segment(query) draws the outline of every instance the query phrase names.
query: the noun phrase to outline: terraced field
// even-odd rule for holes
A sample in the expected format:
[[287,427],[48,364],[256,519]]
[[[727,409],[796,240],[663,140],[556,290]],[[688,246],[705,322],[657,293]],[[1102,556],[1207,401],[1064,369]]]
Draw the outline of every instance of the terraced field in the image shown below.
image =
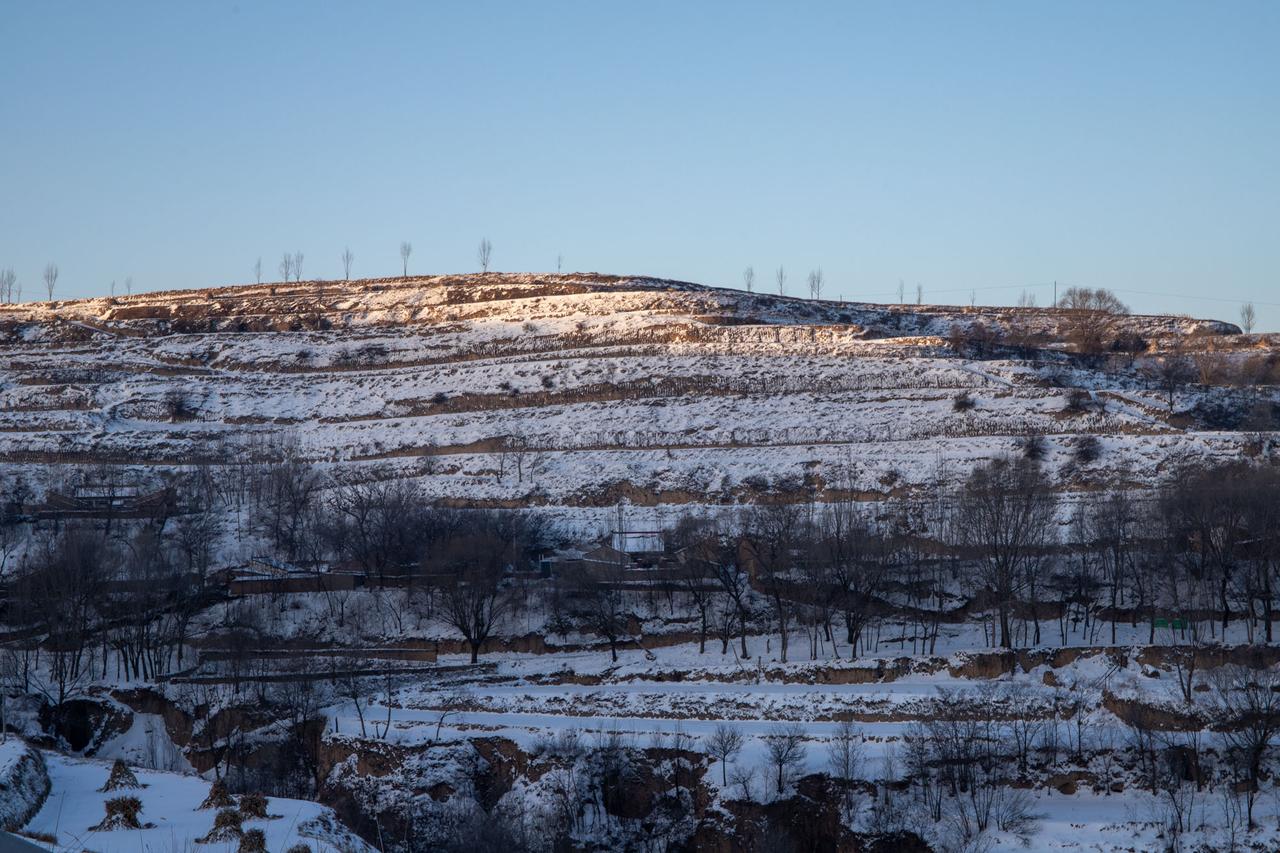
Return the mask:
[[[44,486],[59,483],[64,466],[91,463],[180,467],[202,462],[225,464],[292,451],[364,478],[415,477],[430,494],[460,505],[540,507],[567,522],[590,523],[620,501],[657,515],[690,503],[735,504],[766,493],[800,501],[850,495],[869,500],[915,488],[1015,448],[1028,433],[1048,435],[1048,465],[1066,491],[1116,481],[1148,486],[1173,454],[1227,455],[1239,452],[1240,435],[1199,430],[1183,412],[1200,398],[1190,385],[1169,405],[1162,391],[1132,368],[1097,370],[1052,361],[1068,312],[1031,309],[977,309],[814,302],[639,277],[496,275],[267,285],[0,307],[0,460]],[[1124,317],[1114,322],[1156,347],[1170,334],[1194,348],[1232,348],[1238,330],[1228,324],[1164,317]],[[1050,341],[1028,358],[958,352],[955,338],[978,328]],[[1082,435],[1099,436],[1104,453],[1088,466],[1072,462]],[[955,405],[967,393],[972,407]]]

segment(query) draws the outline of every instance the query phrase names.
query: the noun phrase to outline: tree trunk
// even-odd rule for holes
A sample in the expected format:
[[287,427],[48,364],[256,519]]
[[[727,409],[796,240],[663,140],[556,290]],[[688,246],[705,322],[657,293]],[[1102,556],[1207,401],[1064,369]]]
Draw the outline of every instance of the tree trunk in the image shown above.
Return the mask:
[[1224,571],[1222,581],[1220,587],[1220,601],[1222,609],[1222,624],[1224,639],[1229,625],[1229,614],[1228,593],[1229,577],[1228,573]]
[[780,661],[785,664],[787,660],[788,641],[785,606],[779,593],[775,593],[775,607],[780,634]]

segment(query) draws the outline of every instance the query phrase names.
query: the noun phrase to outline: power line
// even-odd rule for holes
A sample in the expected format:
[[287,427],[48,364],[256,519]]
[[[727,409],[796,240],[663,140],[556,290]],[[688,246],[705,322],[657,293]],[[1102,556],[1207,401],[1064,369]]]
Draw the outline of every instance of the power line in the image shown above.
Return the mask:
[[1232,303],[1239,304],[1250,302],[1256,306],[1280,307],[1280,303],[1257,301],[1258,300],[1221,297],[1192,296],[1188,295],[1128,289],[1112,288],[1115,292],[1183,299]]
[[[1243,298],[1196,296],[1175,293],[1141,290],[1126,288],[1106,288],[1114,292],[1158,297],[1172,299],[1184,299],[1236,304],[1251,303],[1256,306],[1280,308],[1280,303]],[[963,288],[925,289],[928,295],[937,294],[979,292],[1020,289],[1025,290],[1055,287],[1053,282],[1033,284],[985,286],[974,288]],[[897,291],[866,294],[867,297],[896,296]]]
[[[1050,283],[1027,285],[1008,285],[988,286],[973,288],[966,287],[960,288],[950,288],[935,290],[925,288],[925,294],[982,292],[994,290],[1026,289],[1053,287]],[[897,291],[881,292],[864,295],[868,296],[897,296]]]

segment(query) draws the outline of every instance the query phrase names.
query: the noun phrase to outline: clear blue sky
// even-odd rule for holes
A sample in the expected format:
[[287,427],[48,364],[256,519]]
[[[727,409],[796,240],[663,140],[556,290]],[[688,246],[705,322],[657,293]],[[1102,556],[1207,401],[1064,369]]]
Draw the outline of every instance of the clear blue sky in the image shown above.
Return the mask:
[[337,277],[343,246],[351,246],[359,276],[396,273],[400,240],[413,241],[412,272],[473,271],[478,240],[491,238],[496,270],[547,270],[563,252],[566,269],[651,274],[737,287],[748,263],[767,286],[781,263],[798,295],[808,268],[822,266],[832,297],[889,300],[901,279],[933,301],[1012,302],[1022,286],[1059,282],[1116,288],[1136,310],[1184,312],[1236,320],[1239,299],[1256,300],[1262,328],[1280,329],[1280,2],[563,3],[79,2],[0,0],[0,267],[15,267],[27,298],[38,295],[45,262],[60,264],[60,297],[100,294],[129,275],[140,290],[245,282],[258,256],[273,275],[282,251],[301,250],[305,277]]

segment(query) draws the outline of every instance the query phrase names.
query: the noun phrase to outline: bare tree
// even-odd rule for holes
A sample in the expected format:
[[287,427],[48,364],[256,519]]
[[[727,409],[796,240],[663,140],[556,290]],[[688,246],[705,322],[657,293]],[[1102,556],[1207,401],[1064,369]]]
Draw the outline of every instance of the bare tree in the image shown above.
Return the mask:
[[775,274],[775,278],[779,295],[785,295],[785,290],[786,274],[783,266],[779,266]]
[[404,575],[420,561],[425,551],[432,528],[438,521],[431,518],[420,490],[413,481],[393,479],[345,485],[329,490],[326,501],[328,513],[324,526],[331,550],[344,559],[356,563],[368,574],[384,581],[388,575]]
[[1252,302],[1246,302],[1241,306],[1240,311],[1241,327],[1246,334],[1252,333],[1256,320],[1256,315],[1254,306]]
[[916,288],[916,304],[921,306],[923,298],[923,288],[921,283],[917,283]]
[[54,707],[55,719],[60,720],[66,702],[76,694],[91,677],[93,629],[98,619],[104,583],[118,563],[118,554],[97,532],[86,527],[69,529],[49,543],[46,553],[39,555],[35,567],[20,578],[11,594],[11,612],[29,614],[26,619],[39,622],[50,638],[57,638],[48,647],[48,660],[39,669],[34,686]]
[[281,276],[281,281],[288,282],[293,268],[293,256],[286,252],[283,256],[278,268]]
[[1077,311],[1088,311],[1101,312],[1109,314],[1129,314],[1129,308],[1111,291],[1105,288],[1072,287],[1065,290],[1057,303],[1057,307]]
[[260,285],[262,280],[262,261],[261,257],[258,257],[253,267],[256,283]]
[[727,786],[728,763],[742,750],[745,740],[741,732],[727,723],[719,723],[712,734],[706,738],[705,743],[707,754],[721,763],[722,773],[722,783]]
[[471,648],[471,662],[476,663],[481,648],[515,605],[514,591],[504,580],[506,569],[527,565],[527,556],[540,546],[542,530],[527,517],[509,513],[489,513],[472,511],[462,518],[440,537],[427,564],[449,575],[448,585],[443,592],[442,618],[462,634]]
[[8,727],[6,702],[9,692],[16,689],[20,684],[19,676],[20,668],[18,664],[16,653],[9,649],[0,649],[0,745],[7,742],[7,731]]
[[477,260],[481,267],[482,272],[487,273],[489,268],[492,250],[492,245],[488,238],[482,238],[477,249]]
[[1215,695],[1218,727],[1227,755],[1244,775],[1247,786],[1247,823],[1253,829],[1253,810],[1265,756],[1280,729],[1280,674],[1271,669],[1255,670],[1236,665],[1220,667],[1212,680]]
[[997,459],[974,470],[963,486],[958,509],[958,528],[966,544],[975,549],[981,558],[979,579],[993,594],[998,612],[1000,646],[1013,648],[1010,618],[1020,593],[1031,591],[1032,617],[1036,633],[1035,642],[1039,643],[1039,623],[1036,618],[1033,586],[1054,530],[1055,497],[1039,467],[1030,460]]
[[43,279],[49,300],[51,301],[59,274],[59,270],[57,264],[50,263],[46,265],[43,275]]
[[1106,350],[1108,336],[1112,334],[1116,324],[1116,318],[1129,313],[1129,308],[1111,291],[1104,288],[1071,287],[1067,289],[1057,302],[1057,307],[1069,311],[1067,334],[1069,339],[1079,353],[1097,356]]
[[719,533],[714,524],[705,522],[692,516],[684,516],[677,525],[672,543],[679,556],[678,581],[693,609],[697,611],[699,619],[699,653],[704,653],[710,615],[717,596],[716,579],[719,563],[724,560]]
[[1143,374],[1166,392],[1169,411],[1173,412],[1177,391],[1192,381],[1195,376],[1195,367],[1187,356],[1179,340],[1169,347],[1167,352],[1146,362],[1142,367]]
[[480,561],[464,560],[471,565],[463,565],[452,586],[445,590],[442,615],[445,621],[461,633],[469,646],[471,663],[477,663],[480,649],[500,622],[512,600],[501,586],[502,576],[501,569]]
[[838,724],[835,733],[828,746],[828,762],[832,779],[841,786],[842,811],[847,821],[856,813],[856,785],[862,764],[864,737],[860,729],[847,719]]
[[789,645],[788,628],[795,603],[792,599],[793,581],[792,574],[808,533],[803,527],[802,509],[794,504],[769,504],[755,507],[745,519],[744,543],[750,557],[755,563],[756,579],[771,602],[780,636],[779,660],[786,664]]
[[293,261],[293,269],[295,281],[300,281],[304,256],[301,251],[294,252]]
[[131,276],[127,276],[125,280],[126,295],[131,295],[133,280]]
[[400,256],[402,260],[402,274],[404,278],[407,278],[407,263],[413,249],[412,244],[407,241],[403,241],[400,246]]
[[753,266],[748,266],[743,273],[743,281],[746,292],[751,293],[753,289],[755,277],[755,272]]
[[883,585],[888,566],[885,552],[886,544],[856,502],[844,500],[831,503],[819,522],[819,538],[816,554],[820,561],[824,580],[835,592],[835,605],[843,615],[847,641],[850,645],[850,659],[856,659],[859,645],[863,640],[863,634],[875,611],[876,599]]
[[354,255],[348,246],[344,250],[341,256],[344,272],[344,281],[350,281],[351,267],[354,259]]
[[[1075,519],[1076,537],[1082,548],[1082,558],[1100,571],[1101,581],[1108,589],[1112,644],[1116,642],[1119,610],[1125,590],[1131,587],[1145,595],[1145,586],[1134,583],[1144,517],[1145,505],[1135,501],[1129,492],[1118,490],[1110,493],[1088,493],[1080,496],[1080,509]],[[1139,600],[1134,602],[1139,609],[1152,602]],[[1154,631],[1154,612],[1150,619]]]
[[571,581],[575,597],[579,603],[579,613],[586,627],[609,644],[612,662],[618,662],[617,649],[622,641],[629,637],[632,615],[626,607],[627,599],[624,589],[625,583],[625,568],[621,561],[578,571]]
[[808,285],[811,299],[815,300],[820,300],[823,286],[823,271],[819,268],[810,272],[808,276]]
[[803,765],[805,750],[804,746],[805,732],[802,726],[797,723],[783,726],[776,726],[766,738],[769,760],[774,773],[777,794],[781,795],[789,782]]
[[727,654],[733,626],[736,623],[740,630],[740,656],[743,661],[749,660],[747,636],[752,614],[750,598],[751,592],[749,579],[736,563],[728,560],[716,560],[711,566],[714,573],[714,579],[725,595],[717,619],[722,645],[721,654]]
[[558,253],[556,263],[556,268],[558,274],[562,271],[563,259],[563,255]]
[[12,268],[7,268],[0,272],[0,302],[13,302],[16,282],[16,274]]

